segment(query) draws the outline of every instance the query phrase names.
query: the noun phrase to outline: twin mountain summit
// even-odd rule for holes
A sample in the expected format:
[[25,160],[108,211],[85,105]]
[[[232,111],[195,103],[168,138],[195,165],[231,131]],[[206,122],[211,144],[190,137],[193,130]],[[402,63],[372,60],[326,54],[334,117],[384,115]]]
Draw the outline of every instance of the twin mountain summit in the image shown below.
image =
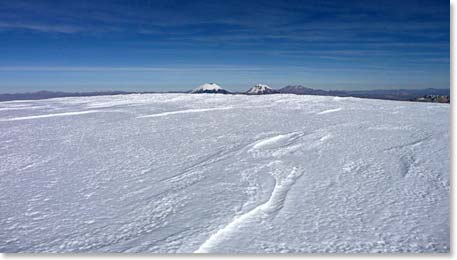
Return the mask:
[[[245,92],[238,92],[233,94],[261,95],[266,94],[275,94],[279,93],[288,94],[309,95],[338,96],[346,97],[351,96],[356,97],[381,99],[396,100],[443,103],[450,103],[449,90],[441,89],[435,89],[401,90],[403,89],[395,90],[380,90],[358,91],[328,91],[324,90],[307,88],[300,85],[296,86],[287,86],[278,90],[273,89],[267,85],[263,84],[257,84]],[[214,83],[206,83],[194,89],[189,93],[208,93],[231,94],[232,92],[226,90]]]
[[[218,85],[214,83],[207,83],[198,87],[191,91],[191,93],[214,93],[229,94],[232,93],[224,89]],[[267,85],[261,84],[257,84],[246,92],[244,93],[249,94],[269,94],[280,93],[280,92],[271,88]]]
[[[231,92],[214,83],[206,83],[190,91],[171,91],[166,93],[189,93],[196,94],[201,93],[224,94],[243,94],[252,95],[275,94],[317,95],[322,96],[328,96],[351,97],[379,99],[409,101],[448,103],[450,103],[450,89],[438,89],[434,88],[420,89],[389,89],[367,90],[326,90],[309,88],[301,85],[291,85],[278,89],[274,89],[264,84],[257,84],[245,92]],[[0,94],[0,101],[21,100],[31,100],[52,98],[65,97],[92,96],[128,94],[158,93],[156,92],[147,92],[108,91],[92,92],[67,92],[45,91],[37,91],[39,92],[26,93],[4,94]]]

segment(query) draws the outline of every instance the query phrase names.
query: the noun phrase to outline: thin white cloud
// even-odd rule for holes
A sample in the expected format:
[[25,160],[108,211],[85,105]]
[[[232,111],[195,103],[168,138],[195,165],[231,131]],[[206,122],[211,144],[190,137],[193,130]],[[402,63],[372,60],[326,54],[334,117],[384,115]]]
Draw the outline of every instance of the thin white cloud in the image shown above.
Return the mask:
[[0,72],[85,72],[128,72],[132,73],[139,72],[163,72],[161,73],[174,72],[190,73],[199,72],[206,72],[210,71],[215,72],[235,72],[242,73],[246,72],[253,73],[270,73],[279,71],[286,72],[299,72],[303,73],[324,72],[380,72],[403,73],[407,70],[409,73],[422,72],[419,68],[397,68],[393,69],[388,66],[373,66],[365,65],[362,67],[353,67],[349,68],[345,66],[327,66],[323,67],[307,66],[295,66],[291,65],[287,66],[267,66],[263,67],[247,66],[235,66],[213,65],[207,65],[203,66],[190,64],[185,67],[104,67],[67,66],[0,66]]
[[155,71],[159,72],[163,72],[196,71],[206,70],[217,71],[254,71],[263,70],[263,68],[257,67],[242,67],[220,66],[194,66],[190,65],[186,68],[157,67],[95,67],[73,66],[54,66],[50,67],[34,66],[6,66],[0,67],[0,72],[147,72],[151,72]]
[[22,29],[36,31],[44,32],[65,33],[74,33],[81,32],[82,28],[72,25],[51,25],[47,24],[29,23],[22,23],[16,22],[12,23],[4,22],[0,22],[0,30],[17,29]]

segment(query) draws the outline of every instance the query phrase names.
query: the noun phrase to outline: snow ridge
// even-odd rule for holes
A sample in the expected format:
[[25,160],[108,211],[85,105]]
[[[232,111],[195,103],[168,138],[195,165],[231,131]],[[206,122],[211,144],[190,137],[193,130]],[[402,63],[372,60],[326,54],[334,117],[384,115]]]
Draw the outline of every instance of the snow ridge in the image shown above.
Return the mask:
[[285,145],[296,140],[297,139],[305,135],[304,133],[296,132],[286,134],[282,134],[267,138],[259,141],[253,145],[252,149],[257,149],[268,148],[272,147]]
[[302,171],[298,171],[296,167],[294,167],[290,174],[283,180],[278,179],[278,177],[275,177],[276,184],[270,197],[267,202],[258,206],[245,214],[235,217],[233,221],[226,226],[219,230],[208,238],[194,253],[211,253],[213,248],[228,238],[232,236],[234,232],[240,229],[244,226],[254,222],[262,221],[272,216],[282,208],[288,192],[299,177],[301,177],[303,173]]
[[99,110],[89,110],[87,111],[69,112],[52,114],[48,114],[32,116],[18,117],[4,119],[0,119],[0,121],[18,121],[23,120],[36,119],[54,117],[69,116],[76,115],[80,115],[93,113],[100,112]]
[[142,118],[161,117],[171,115],[181,114],[192,113],[196,113],[212,111],[224,110],[228,110],[233,108],[231,107],[215,107],[217,108],[213,108],[195,109],[191,109],[174,111],[161,113],[147,115],[141,116],[136,117],[138,118]]
[[341,108],[335,108],[337,109],[332,109],[326,110],[318,113],[316,113],[320,115],[325,114],[336,112],[340,111],[343,109]]

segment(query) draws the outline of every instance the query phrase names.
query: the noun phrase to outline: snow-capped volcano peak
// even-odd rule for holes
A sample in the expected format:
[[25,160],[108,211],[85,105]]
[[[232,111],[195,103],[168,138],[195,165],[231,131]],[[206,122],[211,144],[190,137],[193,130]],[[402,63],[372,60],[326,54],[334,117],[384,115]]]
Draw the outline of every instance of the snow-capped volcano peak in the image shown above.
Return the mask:
[[196,88],[191,92],[194,93],[230,93],[221,87],[218,85],[214,83],[206,83]]
[[276,91],[272,89],[272,88],[267,85],[263,84],[257,84],[246,92],[248,93],[246,94],[269,94],[276,93]]
[[195,89],[194,90],[194,91],[199,90],[218,90],[223,89],[220,86],[214,83],[206,83],[200,86]]

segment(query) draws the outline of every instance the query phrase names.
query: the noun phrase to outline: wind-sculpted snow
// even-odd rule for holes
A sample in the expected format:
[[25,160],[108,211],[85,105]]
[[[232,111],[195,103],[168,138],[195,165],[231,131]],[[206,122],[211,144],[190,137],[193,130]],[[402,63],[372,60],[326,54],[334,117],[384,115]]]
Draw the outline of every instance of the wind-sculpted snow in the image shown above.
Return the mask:
[[340,111],[341,110],[343,109],[341,108],[337,108],[335,109],[331,109],[323,111],[318,113],[319,115],[331,113]]
[[302,174],[302,172],[298,172],[295,167],[290,174],[283,180],[276,180],[277,183],[268,201],[265,203],[258,206],[252,210],[240,216],[236,216],[234,220],[225,227],[219,230],[203,243],[195,253],[205,253],[218,252],[217,247],[221,245],[224,246],[224,239],[229,238],[232,233],[236,233],[236,231],[243,229],[249,229],[250,224],[253,222],[259,222],[264,221],[274,213],[280,210],[282,207],[286,198],[287,193],[291,187]]
[[178,114],[194,113],[198,113],[211,111],[224,110],[228,110],[232,108],[230,107],[215,107],[217,108],[213,108],[195,109],[191,109],[181,110],[169,112],[160,113],[148,115],[140,116],[136,118],[159,117],[160,117]]
[[129,95],[65,98],[30,101],[0,102],[0,252],[195,252],[199,253],[370,252],[450,252],[450,109],[448,104],[416,103],[349,98],[285,95],[248,96],[244,95],[137,94]]
[[23,120],[36,119],[54,117],[66,116],[81,115],[93,113],[98,112],[100,111],[94,110],[89,110],[87,111],[68,112],[62,113],[48,114],[31,116],[17,117],[2,119],[0,119],[0,121],[16,121]]

